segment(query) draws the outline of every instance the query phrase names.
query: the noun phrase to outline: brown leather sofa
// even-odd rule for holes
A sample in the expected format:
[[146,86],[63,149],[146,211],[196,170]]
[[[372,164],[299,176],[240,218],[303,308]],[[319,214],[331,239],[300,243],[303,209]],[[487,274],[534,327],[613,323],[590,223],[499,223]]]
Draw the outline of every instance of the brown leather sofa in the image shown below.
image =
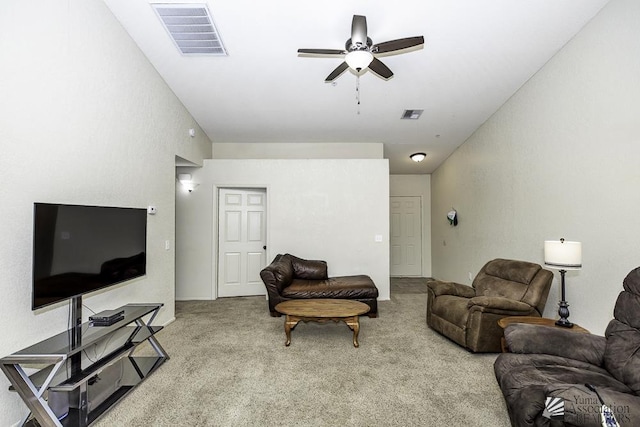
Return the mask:
[[369,276],[361,275],[334,277],[328,278],[327,262],[319,260],[305,260],[289,254],[278,254],[269,266],[266,267],[259,273],[266,287],[268,295],[268,305],[271,316],[276,317],[282,315],[275,310],[275,306],[281,302],[293,299],[310,299],[314,298],[347,299],[356,300],[367,304],[371,308],[367,315],[371,317],[377,317],[378,310],[377,305],[378,290]]
[[[494,364],[495,374],[505,399],[512,425],[517,427],[532,426],[601,426],[602,401],[612,412],[620,426],[640,426],[640,266],[629,273],[623,281],[624,290],[618,296],[614,310],[614,318],[609,323],[604,336],[575,333],[569,330],[538,325],[512,324],[505,329],[505,338],[510,352],[499,355]],[[557,412],[545,410],[548,397],[556,401]]]
[[426,321],[429,327],[471,351],[476,352],[500,352],[503,333],[497,322],[501,318],[511,316],[541,316],[545,307],[553,277],[552,273],[537,264],[524,261],[501,259],[495,259],[485,264],[473,281],[471,286],[452,282],[434,281],[427,283],[427,306]]

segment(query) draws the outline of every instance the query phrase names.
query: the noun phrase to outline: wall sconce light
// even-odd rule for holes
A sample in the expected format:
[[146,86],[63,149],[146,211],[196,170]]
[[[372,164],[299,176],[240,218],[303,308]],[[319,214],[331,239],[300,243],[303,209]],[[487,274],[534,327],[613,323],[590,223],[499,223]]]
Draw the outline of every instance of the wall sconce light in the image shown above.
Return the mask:
[[410,155],[411,160],[412,160],[415,162],[419,162],[423,161],[426,157],[426,153],[420,152]]
[[452,208],[452,210],[447,213],[447,218],[451,226],[456,226],[458,225],[458,219],[457,212],[456,210]]
[[200,184],[197,184],[192,181],[192,177],[191,174],[178,174],[178,180],[183,187],[189,192],[191,192]]

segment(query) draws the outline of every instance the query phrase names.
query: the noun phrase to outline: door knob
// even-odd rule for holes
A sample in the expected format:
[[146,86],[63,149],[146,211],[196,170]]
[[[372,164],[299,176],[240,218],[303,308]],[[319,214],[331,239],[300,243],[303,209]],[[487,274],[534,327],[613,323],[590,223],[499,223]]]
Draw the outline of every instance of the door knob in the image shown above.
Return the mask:
[[263,250],[266,250],[267,247],[265,246],[267,245],[263,246]]

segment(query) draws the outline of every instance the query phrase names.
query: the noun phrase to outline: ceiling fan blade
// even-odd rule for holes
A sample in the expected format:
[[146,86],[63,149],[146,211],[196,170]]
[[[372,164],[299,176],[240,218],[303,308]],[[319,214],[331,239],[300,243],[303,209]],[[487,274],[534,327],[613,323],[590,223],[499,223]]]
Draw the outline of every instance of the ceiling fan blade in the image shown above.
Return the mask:
[[301,54],[305,54],[326,55],[345,55],[346,51],[342,50],[332,49],[298,49],[297,53]]
[[358,15],[354,15],[352,20],[351,37],[351,43],[356,46],[367,46],[367,24],[365,16]]
[[339,66],[330,73],[325,80],[325,82],[331,82],[338,77],[346,70],[347,70],[349,66],[346,62],[342,62]]
[[381,61],[374,57],[373,61],[370,64],[368,68],[373,72],[379,76],[387,80],[393,76],[393,72],[384,64]]
[[424,36],[417,36],[415,37],[411,37],[394,40],[380,43],[372,46],[371,50],[376,53],[386,53],[405,49],[417,46],[424,44]]

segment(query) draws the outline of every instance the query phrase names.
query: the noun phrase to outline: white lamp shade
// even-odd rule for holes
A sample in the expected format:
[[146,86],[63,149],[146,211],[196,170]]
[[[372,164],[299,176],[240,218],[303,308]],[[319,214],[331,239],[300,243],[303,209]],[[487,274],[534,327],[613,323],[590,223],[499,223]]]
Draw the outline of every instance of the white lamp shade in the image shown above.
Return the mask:
[[556,269],[569,270],[576,270],[582,268],[582,255],[581,242],[568,241],[561,239],[562,240],[544,241],[544,258],[545,266]]
[[351,51],[346,55],[345,60],[349,67],[357,71],[363,70],[369,66],[373,59],[373,55],[369,52],[364,50],[360,50],[356,51]]

